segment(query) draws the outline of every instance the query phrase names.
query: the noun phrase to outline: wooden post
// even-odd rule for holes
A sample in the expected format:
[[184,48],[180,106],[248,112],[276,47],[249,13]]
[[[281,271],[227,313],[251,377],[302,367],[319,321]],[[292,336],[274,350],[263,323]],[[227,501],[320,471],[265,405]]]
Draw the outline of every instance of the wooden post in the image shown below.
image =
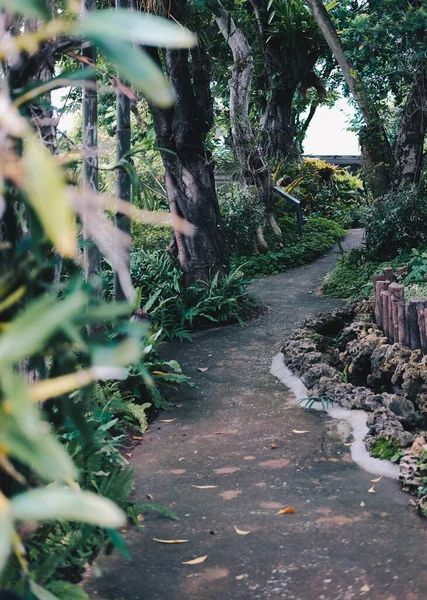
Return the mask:
[[382,274],[377,274],[373,275],[372,279],[374,291],[374,300],[375,322],[382,328],[381,315],[381,307],[382,309],[381,303],[380,290],[379,283],[384,281],[385,277],[384,273],[380,273]]
[[389,292],[390,291],[386,290],[381,292],[382,303],[383,307],[382,306],[383,320],[383,330],[387,338],[389,338]]
[[427,306],[427,302],[426,300],[424,306],[420,303],[417,308],[418,318],[418,323],[420,338],[421,349],[423,353],[427,353],[427,336],[425,326],[425,315]]
[[408,267],[404,266],[400,267],[399,266],[396,270],[396,275],[401,278],[405,278],[408,273]]
[[388,281],[393,282],[394,280],[393,270],[391,267],[387,267],[383,269],[384,277],[385,275],[385,280]]
[[398,304],[398,342],[404,345],[408,344],[407,343],[406,332],[406,314],[405,305],[404,301],[399,301]]
[[419,304],[423,299],[419,298],[416,298],[409,301],[406,312],[408,335],[408,344],[410,349],[413,350],[419,349],[421,346],[421,342],[419,330],[418,317],[417,308]]
[[404,302],[404,286],[400,284],[395,283],[391,283],[388,289],[389,293],[390,304],[389,313],[389,322],[390,320],[389,333],[390,341],[397,343],[399,340],[398,311],[398,305],[400,302]]
[[387,291],[390,284],[390,281],[378,281],[376,284],[376,293],[375,300],[376,312],[378,309],[378,319],[376,315],[376,321],[379,326],[384,330],[384,308],[382,292]]

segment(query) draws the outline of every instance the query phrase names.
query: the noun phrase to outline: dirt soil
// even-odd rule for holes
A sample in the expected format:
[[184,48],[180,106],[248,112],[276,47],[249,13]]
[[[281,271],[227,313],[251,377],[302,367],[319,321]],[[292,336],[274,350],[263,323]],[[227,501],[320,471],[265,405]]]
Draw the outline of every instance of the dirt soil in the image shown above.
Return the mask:
[[[92,597],[104,600],[355,600],[425,600],[427,596],[426,521],[418,517],[398,482],[384,478],[373,485],[371,476],[351,461],[348,444],[352,436],[343,424],[319,413],[307,412],[295,405],[292,394],[269,374],[272,357],[301,320],[336,307],[340,302],[320,297],[315,293],[322,277],[332,269],[338,255],[335,248],[315,263],[256,281],[251,289],[269,308],[266,314],[242,327],[232,326],[196,333],[193,344],[170,344],[166,354],[178,360],[200,389],[183,390],[173,398],[178,406],[158,416],[129,460],[136,472],[134,498],[148,503],[155,502],[171,508],[181,519],[175,522],[153,513],[146,514],[142,532],[131,528],[124,534],[132,557],[128,561],[115,552],[112,556],[102,557],[86,576],[85,589]],[[356,230],[345,241],[346,247],[359,245],[362,233]],[[152,538],[189,540],[180,544],[161,544]],[[182,562],[208,555],[201,564],[186,565]],[[278,510],[291,506],[295,513],[278,515]],[[238,534],[235,528],[251,532],[247,535]],[[374,485],[375,494],[367,492]]]

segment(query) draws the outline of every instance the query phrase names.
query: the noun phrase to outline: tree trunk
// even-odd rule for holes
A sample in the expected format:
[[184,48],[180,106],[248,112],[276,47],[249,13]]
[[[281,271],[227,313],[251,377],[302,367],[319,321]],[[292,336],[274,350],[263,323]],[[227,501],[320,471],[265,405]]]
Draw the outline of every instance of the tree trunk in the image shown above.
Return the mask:
[[[116,95],[116,159],[117,164],[131,148],[130,102],[129,98],[125,95],[121,93],[119,88],[117,88]],[[129,176],[125,169],[119,168],[116,171],[116,198],[122,200],[129,202],[131,201],[131,184]],[[130,218],[118,211],[115,216],[115,225],[117,229],[130,235],[131,227]],[[123,290],[117,273],[115,273],[114,280],[114,296],[116,300],[124,300],[126,297]],[[116,0],[116,8],[128,8],[128,0]],[[128,255],[128,268],[130,268],[130,258]]]
[[424,142],[427,128],[427,68],[422,68],[415,73],[415,77],[413,85],[403,111],[396,140],[395,153],[395,163],[393,183],[395,188],[400,190],[412,185],[418,185],[420,181],[422,171]]
[[[152,106],[157,143],[160,148],[165,171],[165,178],[171,214],[183,218],[194,226],[193,235],[187,235],[178,229],[174,232],[180,266],[184,274],[184,282],[187,286],[199,280],[210,282],[217,272],[225,273],[229,272],[229,261],[224,234],[221,225],[221,220],[214,179],[212,157],[206,149],[206,136],[213,124],[213,103],[210,88],[210,60],[201,42],[199,47],[192,51],[190,64],[188,50],[165,50],[163,56],[168,78],[174,88],[176,99],[174,107],[166,111]],[[180,21],[182,16],[175,2],[171,11],[174,18]],[[159,61],[158,51],[152,49],[151,54]]]
[[279,158],[285,161],[293,161],[299,159],[299,152],[296,143],[296,128],[295,117],[293,111],[293,101],[296,88],[274,91],[269,82],[267,89],[272,90],[271,96],[267,101],[260,123],[262,129],[266,135],[266,139],[264,143],[265,150],[268,157],[272,157]]
[[344,78],[349,88],[353,98],[357,104],[364,118],[365,128],[360,137],[362,156],[367,176],[373,195],[377,197],[387,192],[391,183],[393,160],[391,149],[383,126],[374,105],[367,93],[360,77],[349,58],[347,58],[343,45],[322,0],[306,0],[312,11],[314,17],[341,69]]
[[[219,1],[219,11],[216,21],[219,28],[229,46],[232,53],[234,62],[231,72],[231,78],[229,82],[230,92],[230,115],[231,129],[235,153],[243,168],[246,183],[255,185],[261,203],[265,206],[266,214],[269,218],[273,211],[272,181],[267,159],[260,144],[256,141],[249,117],[249,106],[253,72],[254,68],[252,51],[247,39],[241,30],[237,28],[233,20]],[[272,217],[272,220],[276,234],[280,235],[280,230]],[[264,246],[263,237],[259,236],[260,243]]]
[[[82,94],[83,161],[83,187],[92,192],[97,193],[99,188],[98,181],[98,111],[96,81],[96,75],[88,81],[89,85],[83,87]],[[83,253],[84,257],[84,267],[85,277],[87,280],[99,276],[101,269],[101,253],[95,244],[88,239],[85,230],[84,233],[85,244]],[[96,0],[82,0],[82,13],[96,11]],[[93,45],[83,49],[83,55],[95,64],[96,62],[96,49]],[[98,284],[95,289],[97,294],[102,294],[102,288]]]

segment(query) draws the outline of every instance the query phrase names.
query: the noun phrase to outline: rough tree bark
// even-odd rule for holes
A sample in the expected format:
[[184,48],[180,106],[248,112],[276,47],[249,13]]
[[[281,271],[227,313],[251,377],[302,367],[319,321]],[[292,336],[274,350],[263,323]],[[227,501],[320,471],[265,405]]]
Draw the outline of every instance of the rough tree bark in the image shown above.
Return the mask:
[[[97,193],[99,188],[98,175],[98,109],[96,79],[96,75],[88,81],[89,85],[84,86],[82,92],[82,117],[83,139],[83,187],[89,191]],[[101,254],[96,245],[89,241],[85,231],[84,236],[86,243],[83,253],[84,257],[84,270],[86,279],[90,279],[99,275],[101,271]],[[94,64],[96,64],[96,48],[93,46],[83,48],[83,55],[87,58]],[[82,0],[82,13],[96,11],[96,0]],[[101,286],[96,286],[96,292],[100,294],[102,291]]]
[[[300,84],[306,89],[314,87],[320,96],[325,94],[325,89],[322,81],[313,70],[315,64],[321,53],[320,47],[309,51],[301,48],[298,57],[292,56],[292,64],[285,64],[281,50],[281,41],[273,38],[267,34],[270,13],[267,8],[267,0],[250,0],[256,18],[259,36],[264,60],[263,85],[267,98],[260,122],[261,128],[266,133],[264,145],[267,156],[287,160],[296,160],[300,158],[300,150],[296,138],[297,127],[295,111],[293,105],[295,94]],[[279,72],[280,78],[276,78]]]
[[368,182],[372,192],[375,197],[381,196],[389,190],[392,181],[393,155],[382,123],[373,103],[368,95],[361,79],[354,67],[350,59],[346,56],[343,45],[322,0],[307,0],[314,17],[341,69],[344,78],[354,99],[363,115],[365,123],[365,130],[360,138],[363,159]]
[[395,144],[395,161],[393,183],[395,189],[402,189],[409,186],[419,184],[422,172],[424,143],[427,129],[427,68],[423,65],[415,74],[414,82],[403,111]]
[[[229,272],[229,260],[221,220],[214,179],[212,158],[206,148],[205,141],[213,122],[213,104],[210,87],[210,59],[202,43],[198,47],[191,51],[191,62],[189,51],[168,49],[163,52],[163,61],[167,75],[175,91],[176,101],[172,109],[164,110],[152,106],[157,143],[160,148],[165,171],[165,178],[171,214],[182,217],[194,226],[194,234],[190,236],[178,230],[174,231],[180,266],[184,274],[184,284],[188,285],[199,280],[210,282],[217,272],[225,273]],[[169,8],[171,16],[181,22],[186,1],[174,0],[171,5],[165,0],[165,15]],[[151,50],[152,55],[159,61],[158,50]]]
[[[220,31],[229,45],[234,61],[229,82],[230,94],[230,122],[234,148],[236,155],[243,167],[245,180],[247,184],[255,185],[261,202],[264,206],[269,223],[274,233],[281,236],[281,232],[275,220],[273,210],[272,185],[272,179],[267,159],[260,144],[256,140],[249,117],[249,106],[254,66],[251,47],[247,39],[220,2],[218,2],[218,11],[216,15],[216,21]],[[267,247],[260,229],[257,241],[261,247]]]
[[[130,100],[125,94],[121,93],[119,88],[117,88],[116,95],[116,161],[119,162],[131,147]],[[125,169],[119,168],[116,171],[116,198],[122,200],[129,202],[131,201],[131,184],[129,176]],[[118,211],[115,216],[115,225],[117,229],[130,235],[131,227],[130,218]],[[118,277],[115,272],[114,283],[114,298],[117,300],[125,300],[125,296]],[[116,0],[116,8],[126,9],[129,8],[129,0]],[[128,269],[130,265],[130,257],[128,257]]]

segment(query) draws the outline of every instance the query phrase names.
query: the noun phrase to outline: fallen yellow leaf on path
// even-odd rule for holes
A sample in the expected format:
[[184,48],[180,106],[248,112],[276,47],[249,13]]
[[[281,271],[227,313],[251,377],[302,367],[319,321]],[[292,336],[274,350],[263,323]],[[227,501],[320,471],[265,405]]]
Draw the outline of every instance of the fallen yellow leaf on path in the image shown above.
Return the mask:
[[238,529],[235,525],[234,528],[237,534],[245,536],[246,535],[250,534],[252,532],[250,531],[246,531]]
[[206,372],[210,369],[207,367],[200,367],[197,369],[201,372]]
[[180,544],[189,542],[189,540],[181,539],[175,539],[167,540],[155,538],[153,538],[153,541],[160,543],[167,544]]
[[351,443],[344,443],[344,446],[349,447],[353,445],[353,442],[349,442]]
[[311,432],[308,430],[302,430],[292,429],[292,432],[298,434],[303,434]]
[[195,565],[203,563],[208,557],[208,555],[204,555],[206,556],[202,556],[189,561],[185,561],[181,563],[183,564],[190,565]]
[[380,482],[383,477],[382,474],[380,477],[376,479],[372,479],[371,481],[372,483],[376,483]]
[[368,493],[376,493],[375,488],[373,485],[368,491]]
[[172,418],[174,419],[168,419],[160,420],[160,422],[165,423],[170,423],[176,420],[176,418]]
[[371,588],[366,584],[360,588],[360,591],[363,592],[369,592]]
[[205,486],[192,485],[192,487],[199,489],[211,489],[216,488],[219,486],[213,485],[203,485]]
[[153,495],[151,494],[147,494],[147,499],[152,500],[153,500]]
[[289,506],[290,507],[287,507],[278,511],[276,514],[277,515],[289,514],[293,514],[295,513],[295,509],[294,508]]
[[142,514],[138,514],[137,517],[138,522],[140,522],[144,521],[144,516]]
[[365,507],[365,503],[362,501],[361,500],[360,505],[361,507]]

